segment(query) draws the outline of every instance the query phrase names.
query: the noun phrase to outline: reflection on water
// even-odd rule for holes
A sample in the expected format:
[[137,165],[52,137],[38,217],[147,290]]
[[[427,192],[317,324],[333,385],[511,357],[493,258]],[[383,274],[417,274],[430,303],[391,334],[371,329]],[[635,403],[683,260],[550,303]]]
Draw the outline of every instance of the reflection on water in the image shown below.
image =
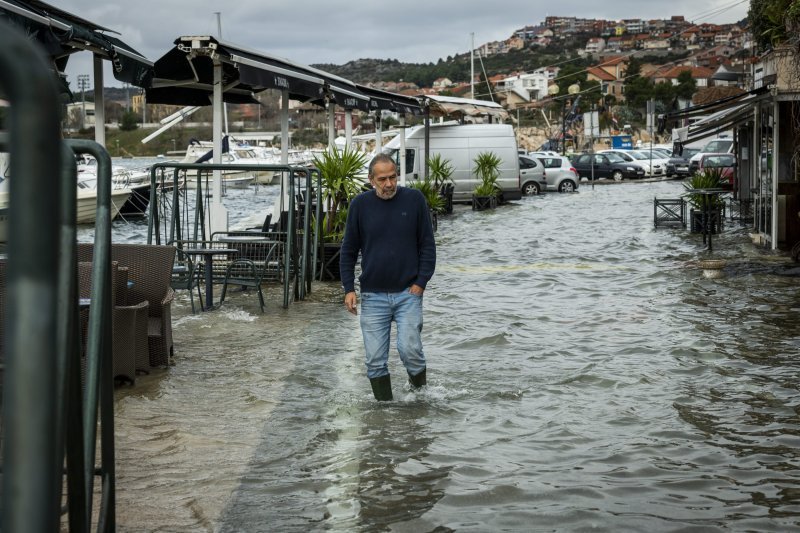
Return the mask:
[[[730,259],[723,280],[706,280],[693,264],[702,254],[700,240],[682,230],[652,229],[652,198],[680,195],[680,183],[623,184],[526,199],[492,212],[473,212],[463,207],[440,222],[437,273],[428,287],[425,333],[430,385],[420,394],[404,389],[399,358],[393,354],[395,402],[374,403],[363,369],[361,340],[357,319],[343,310],[337,285],[316,283],[309,299],[281,310],[278,288],[270,288],[267,313],[260,314],[254,294],[235,293],[220,312],[191,316],[186,292],[180,294],[174,306],[176,365],[117,391],[118,519],[120,531],[374,531],[623,530],[784,531],[800,527],[800,404],[798,393],[800,285],[791,265],[758,252],[746,243],[746,228],[731,226],[715,242],[715,254]],[[119,238],[135,238],[136,229],[115,225]]]

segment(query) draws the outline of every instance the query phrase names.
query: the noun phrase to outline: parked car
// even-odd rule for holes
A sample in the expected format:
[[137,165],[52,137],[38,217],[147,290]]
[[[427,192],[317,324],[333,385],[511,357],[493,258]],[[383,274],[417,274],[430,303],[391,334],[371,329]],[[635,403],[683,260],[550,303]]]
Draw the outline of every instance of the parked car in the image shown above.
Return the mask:
[[525,156],[519,156],[520,177],[519,180],[522,195],[527,196],[538,195],[547,188],[547,183],[545,177],[545,167],[539,160]]
[[611,178],[617,181],[624,179],[641,178],[645,176],[645,171],[643,167],[632,163],[613,153],[597,153],[595,154],[578,154],[572,159],[572,163],[579,176],[591,179],[592,173],[592,166],[594,166],[594,179]]
[[694,148],[684,147],[681,155],[674,155],[668,160],[666,168],[666,175],[671,176],[688,177],[690,174],[690,158],[701,150],[698,148]]
[[691,157],[690,162],[690,173],[693,174],[698,170],[700,157],[705,154],[733,153],[734,143],[732,138],[725,136],[714,139],[708,142],[701,150]]
[[663,174],[663,164],[660,159],[656,158],[651,160],[650,156],[645,156],[641,151],[635,150],[604,150],[599,153],[613,153],[630,163],[640,166],[644,169],[645,175],[650,176]]
[[728,187],[732,187],[736,165],[736,159],[735,155],[727,153],[719,153],[715,154],[702,154],[699,160],[698,171],[702,171],[706,169],[720,169],[722,174],[721,177],[721,182]]
[[530,157],[540,157],[544,156],[549,157],[559,157],[562,155],[557,152],[548,150],[544,150],[546,151],[533,151],[526,153]]
[[537,159],[544,165],[545,171],[545,177],[548,191],[569,192],[574,192],[578,189],[580,178],[577,171],[567,157],[557,156],[538,156]]

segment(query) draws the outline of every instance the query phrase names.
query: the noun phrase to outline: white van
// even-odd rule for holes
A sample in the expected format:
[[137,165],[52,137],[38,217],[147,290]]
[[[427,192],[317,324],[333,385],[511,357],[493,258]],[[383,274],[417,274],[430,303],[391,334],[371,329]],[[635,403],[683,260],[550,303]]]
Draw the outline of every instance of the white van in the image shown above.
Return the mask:
[[[497,182],[502,192],[502,201],[521,199],[521,192],[519,179],[520,173],[517,144],[512,126],[503,124],[485,124],[465,125],[448,123],[450,124],[431,124],[429,156],[437,154],[450,161],[454,171],[451,177],[454,184],[453,200],[457,202],[471,202],[472,192],[480,182],[473,172],[475,156],[483,152],[491,152],[501,159],[500,174]],[[425,126],[414,126],[406,130],[406,182],[423,179],[425,170]],[[385,145],[382,151],[394,158],[399,172],[400,167],[399,158],[400,139],[398,135]]]

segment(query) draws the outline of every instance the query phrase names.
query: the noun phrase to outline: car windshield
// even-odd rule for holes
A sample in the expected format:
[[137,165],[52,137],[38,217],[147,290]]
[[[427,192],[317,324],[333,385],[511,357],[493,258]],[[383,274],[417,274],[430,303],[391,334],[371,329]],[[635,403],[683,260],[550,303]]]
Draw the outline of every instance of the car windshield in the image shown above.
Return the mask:
[[729,151],[733,143],[733,140],[715,140],[710,142],[703,148],[702,152],[719,153],[724,153]]
[[696,148],[684,148],[681,157],[688,159],[695,155],[695,154],[699,153],[700,150]]
[[614,153],[605,153],[604,155],[607,157],[610,162],[615,163],[625,162],[626,160],[624,159],[620,156]]
[[628,153],[633,159],[640,160],[646,160],[650,158],[641,153],[630,151],[632,152],[628,152]]

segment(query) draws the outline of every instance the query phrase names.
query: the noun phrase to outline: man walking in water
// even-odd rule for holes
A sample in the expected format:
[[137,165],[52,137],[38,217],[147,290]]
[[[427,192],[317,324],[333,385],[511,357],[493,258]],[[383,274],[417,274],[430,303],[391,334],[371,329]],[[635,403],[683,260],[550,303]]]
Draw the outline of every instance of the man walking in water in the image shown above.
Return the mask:
[[414,388],[419,388],[426,384],[426,364],[421,340],[423,292],[435,269],[435,243],[426,200],[419,190],[397,186],[397,169],[393,160],[383,153],[373,158],[369,166],[368,176],[373,189],[362,193],[351,201],[340,256],[340,271],[345,294],[344,303],[349,312],[357,315],[357,299],[355,291],[355,263],[361,252],[361,326],[364,342],[367,373],[376,401],[388,401],[393,399],[388,364],[391,324],[394,320],[397,325],[397,349]]

